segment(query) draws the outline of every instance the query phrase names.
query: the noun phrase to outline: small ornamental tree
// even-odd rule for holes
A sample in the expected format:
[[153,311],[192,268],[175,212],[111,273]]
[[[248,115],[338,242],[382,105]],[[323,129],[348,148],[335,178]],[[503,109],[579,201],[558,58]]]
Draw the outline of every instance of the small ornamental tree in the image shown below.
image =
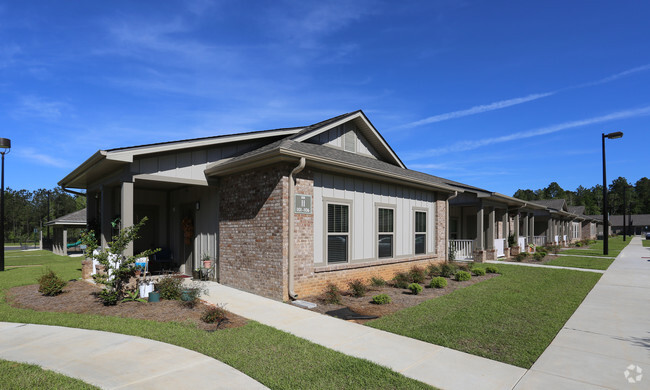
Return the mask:
[[135,255],[127,256],[124,253],[129,244],[139,237],[137,234],[147,220],[146,216],[135,225],[121,229],[116,235],[112,237],[112,241],[108,243],[106,248],[100,248],[93,231],[87,231],[82,234],[81,239],[83,244],[86,245],[85,254],[86,258],[98,261],[104,268],[104,274],[94,274],[94,281],[105,286],[99,295],[105,305],[114,305],[125,296],[126,288],[132,273],[132,266],[139,257],[147,257],[161,250],[159,249],[150,249]]

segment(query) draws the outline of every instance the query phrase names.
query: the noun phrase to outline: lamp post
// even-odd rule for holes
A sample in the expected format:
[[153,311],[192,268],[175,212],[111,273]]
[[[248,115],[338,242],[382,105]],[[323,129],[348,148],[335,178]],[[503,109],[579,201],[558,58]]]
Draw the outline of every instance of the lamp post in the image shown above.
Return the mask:
[[4,162],[5,154],[9,153],[11,148],[11,140],[6,138],[0,138],[0,153],[2,156],[1,173],[1,177],[0,204],[0,246],[1,244],[0,253],[0,271],[4,271],[4,245],[5,241],[4,234],[5,217],[4,208]]
[[627,226],[626,219],[626,191],[627,185],[624,185],[623,190],[623,240],[625,243],[626,239]]
[[608,213],[607,191],[606,170],[605,147],[605,139],[615,139],[623,137],[623,133],[619,131],[620,132],[614,132],[607,134],[602,133],[602,148],[603,170],[603,237],[604,241],[603,252],[604,255],[608,255],[608,232],[609,228]]

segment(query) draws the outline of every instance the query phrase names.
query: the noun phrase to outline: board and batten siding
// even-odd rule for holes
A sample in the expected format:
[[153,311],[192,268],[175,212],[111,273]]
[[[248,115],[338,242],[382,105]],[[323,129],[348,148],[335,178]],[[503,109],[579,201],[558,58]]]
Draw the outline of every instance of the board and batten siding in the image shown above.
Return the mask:
[[307,140],[306,142],[333,147],[377,159],[381,159],[380,156],[356,127],[353,123],[346,123],[317,135]]
[[204,171],[207,167],[207,165],[223,159],[230,158],[244,153],[261,146],[262,142],[241,142],[243,143],[230,144],[222,146],[175,153],[168,153],[154,156],[135,159],[132,165],[132,173],[139,174],[147,174],[186,179],[205,180],[205,176]]
[[350,254],[349,259],[351,263],[377,260],[377,205],[390,205],[395,211],[395,244],[394,253],[396,258],[414,255],[415,211],[427,211],[427,253],[433,253],[435,249],[435,193],[390,184],[375,182],[359,178],[339,176],[320,172],[314,172],[313,199],[314,233],[314,263],[320,265],[325,265],[326,261],[324,248],[325,242],[327,202],[339,200],[343,203],[350,204]]

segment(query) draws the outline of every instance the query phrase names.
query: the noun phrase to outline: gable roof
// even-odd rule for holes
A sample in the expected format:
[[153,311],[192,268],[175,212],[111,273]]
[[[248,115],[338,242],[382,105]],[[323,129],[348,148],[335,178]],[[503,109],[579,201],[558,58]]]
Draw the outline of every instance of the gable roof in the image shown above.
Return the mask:
[[302,157],[308,158],[308,165],[316,167],[327,167],[328,170],[338,172],[348,172],[353,171],[356,175],[376,178],[380,177],[388,181],[395,181],[401,183],[407,182],[414,185],[424,186],[429,189],[433,188],[447,192],[463,191],[445,184],[441,178],[397,166],[387,162],[337,149],[315,144],[301,142],[286,138],[252,151],[230,159],[217,162],[209,165],[205,172],[206,176],[222,176],[251,169],[271,163],[281,161],[295,161]]
[[577,215],[584,216],[585,208],[585,206],[568,206],[568,212],[572,213]]
[[564,199],[547,199],[543,200],[536,200],[531,202],[539,205],[544,206],[557,211],[567,211],[566,200]]
[[86,214],[87,208],[82,209],[47,222],[43,225],[48,226],[59,226],[63,225],[74,226],[86,226],[86,218],[87,212]]
[[[626,220],[629,226],[650,226],[650,214],[638,214],[634,215],[627,215]],[[612,226],[623,226],[623,215],[609,215],[609,224]]]

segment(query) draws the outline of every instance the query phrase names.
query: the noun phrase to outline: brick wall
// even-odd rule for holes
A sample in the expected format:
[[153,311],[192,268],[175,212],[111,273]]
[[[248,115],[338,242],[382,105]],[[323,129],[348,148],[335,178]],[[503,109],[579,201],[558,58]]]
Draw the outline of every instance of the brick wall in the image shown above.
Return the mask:
[[287,187],[288,183],[287,178],[289,167],[285,165],[278,165],[272,167],[254,170],[222,178],[219,185],[220,197],[219,211],[220,215],[219,228],[219,274],[221,283],[267,297],[280,300],[286,296],[287,264]]

